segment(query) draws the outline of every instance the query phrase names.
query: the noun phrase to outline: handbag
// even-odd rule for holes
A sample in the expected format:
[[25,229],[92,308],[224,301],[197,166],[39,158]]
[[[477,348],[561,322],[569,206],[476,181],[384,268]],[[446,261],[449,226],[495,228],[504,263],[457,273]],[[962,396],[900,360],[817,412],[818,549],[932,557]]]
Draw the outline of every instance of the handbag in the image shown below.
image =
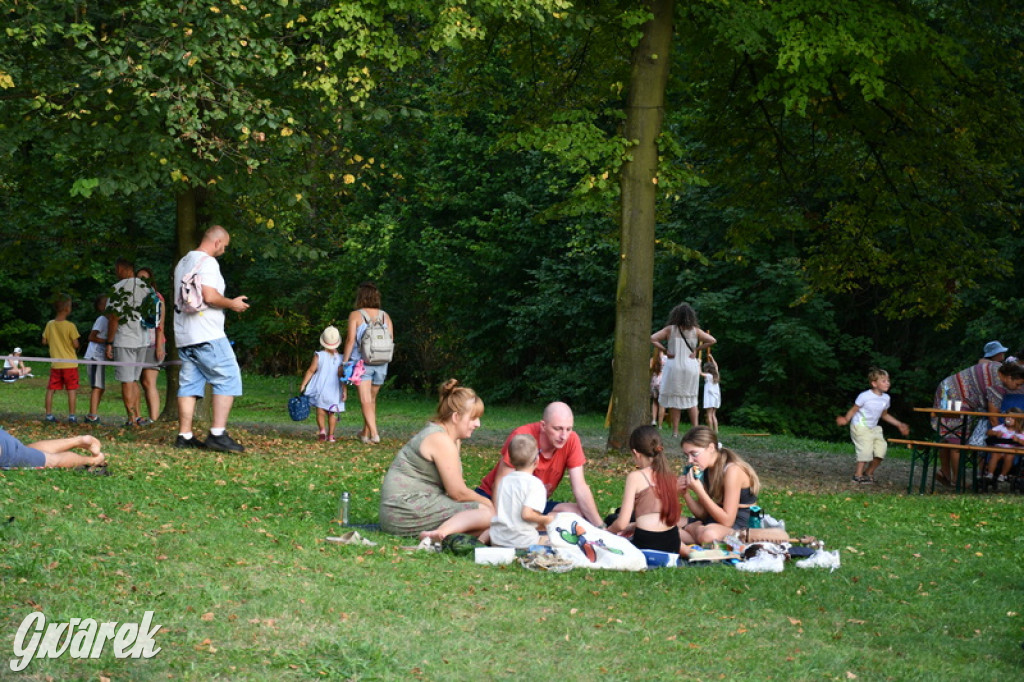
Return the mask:
[[303,394],[293,397],[288,400],[288,411],[290,416],[293,421],[303,421],[308,418],[310,411],[310,406],[309,399],[306,395]]

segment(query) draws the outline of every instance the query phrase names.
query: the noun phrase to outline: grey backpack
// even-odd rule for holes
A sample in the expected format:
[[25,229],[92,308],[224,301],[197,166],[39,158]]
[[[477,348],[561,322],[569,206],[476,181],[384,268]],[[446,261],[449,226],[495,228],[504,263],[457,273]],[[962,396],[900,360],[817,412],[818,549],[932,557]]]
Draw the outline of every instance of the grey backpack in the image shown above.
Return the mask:
[[383,310],[379,310],[376,320],[370,320],[365,311],[359,310],[367,326],[359,343],[360,352],[365,365],[381,365],[389,363],[392,359],[394,348],[394,341],[386,323],[386,314]]

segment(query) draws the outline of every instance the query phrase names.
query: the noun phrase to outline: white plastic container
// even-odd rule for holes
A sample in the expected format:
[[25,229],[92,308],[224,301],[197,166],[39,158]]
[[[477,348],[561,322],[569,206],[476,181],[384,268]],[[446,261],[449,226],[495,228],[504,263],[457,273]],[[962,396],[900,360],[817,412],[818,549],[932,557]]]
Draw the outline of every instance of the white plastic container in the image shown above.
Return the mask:
[[500,565],[509,564],[513,562],[515,558],[515,549],[511,548],[485,547],[477,547],[474,551],[475,563],[486,565]]
[[679,553],[671,553],[655,550],[643,549],[642,552],[645,556],[648,568],[667,567],[678,567]]

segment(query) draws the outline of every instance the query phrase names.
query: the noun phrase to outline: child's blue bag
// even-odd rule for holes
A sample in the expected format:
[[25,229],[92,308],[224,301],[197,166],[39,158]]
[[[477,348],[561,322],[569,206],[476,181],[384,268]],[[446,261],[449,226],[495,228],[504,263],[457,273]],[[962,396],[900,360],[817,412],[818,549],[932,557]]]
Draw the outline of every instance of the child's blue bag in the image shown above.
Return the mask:
[[310,411],[310,407],[309,398],[303,394],[289,399],[288,404],[289,415],[293,421],[303,421],[308,418]]

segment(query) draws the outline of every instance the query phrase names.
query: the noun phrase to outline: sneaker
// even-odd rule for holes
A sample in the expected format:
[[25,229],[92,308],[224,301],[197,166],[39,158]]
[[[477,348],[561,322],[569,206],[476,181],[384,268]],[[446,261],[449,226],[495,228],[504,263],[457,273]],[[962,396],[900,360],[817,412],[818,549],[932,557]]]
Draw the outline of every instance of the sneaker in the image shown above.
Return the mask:
[[68,423],[72,424],[76,424],[78,423],[78,419],[76,415],[69,415],[67,419]]
[[44,419],[44,421],[51,423],[57,423],[57,419],[54,415],[50,414],[47,414]]
[[187,439],[179,434],[175,440],[174,447],[180,449],[202,449],[205,445],[195,437]]
[[205,442],[205,447],[212,450],[228,452],[244,452],[244,447],[232,439],[229,434],[226,432],[218,436],[209,434]]
[[861,477],[860,483],[863,484],[874,484],[875,482],[874,477],[870,475],[866,475]]
[[94,415],[86,415],[84,419],[86,423],[95,424],[99,424],[101,421],[99,417]]
[[1005,482],[1009,480],[1007,476],[1005,475],[999,475],[997,480],[999,481],[997,482]]
[[327,442],[332,443],[336,442],[336,439],[334,435],[331,435],[327,437]]
[[862,476],[856,476],[856,475],[851,478],[851,482],[859,484],[864,483],[864,477]]
[[140,417],[135,420],[135,425],[141,427],[151,425],[153,422],[149,418]]

